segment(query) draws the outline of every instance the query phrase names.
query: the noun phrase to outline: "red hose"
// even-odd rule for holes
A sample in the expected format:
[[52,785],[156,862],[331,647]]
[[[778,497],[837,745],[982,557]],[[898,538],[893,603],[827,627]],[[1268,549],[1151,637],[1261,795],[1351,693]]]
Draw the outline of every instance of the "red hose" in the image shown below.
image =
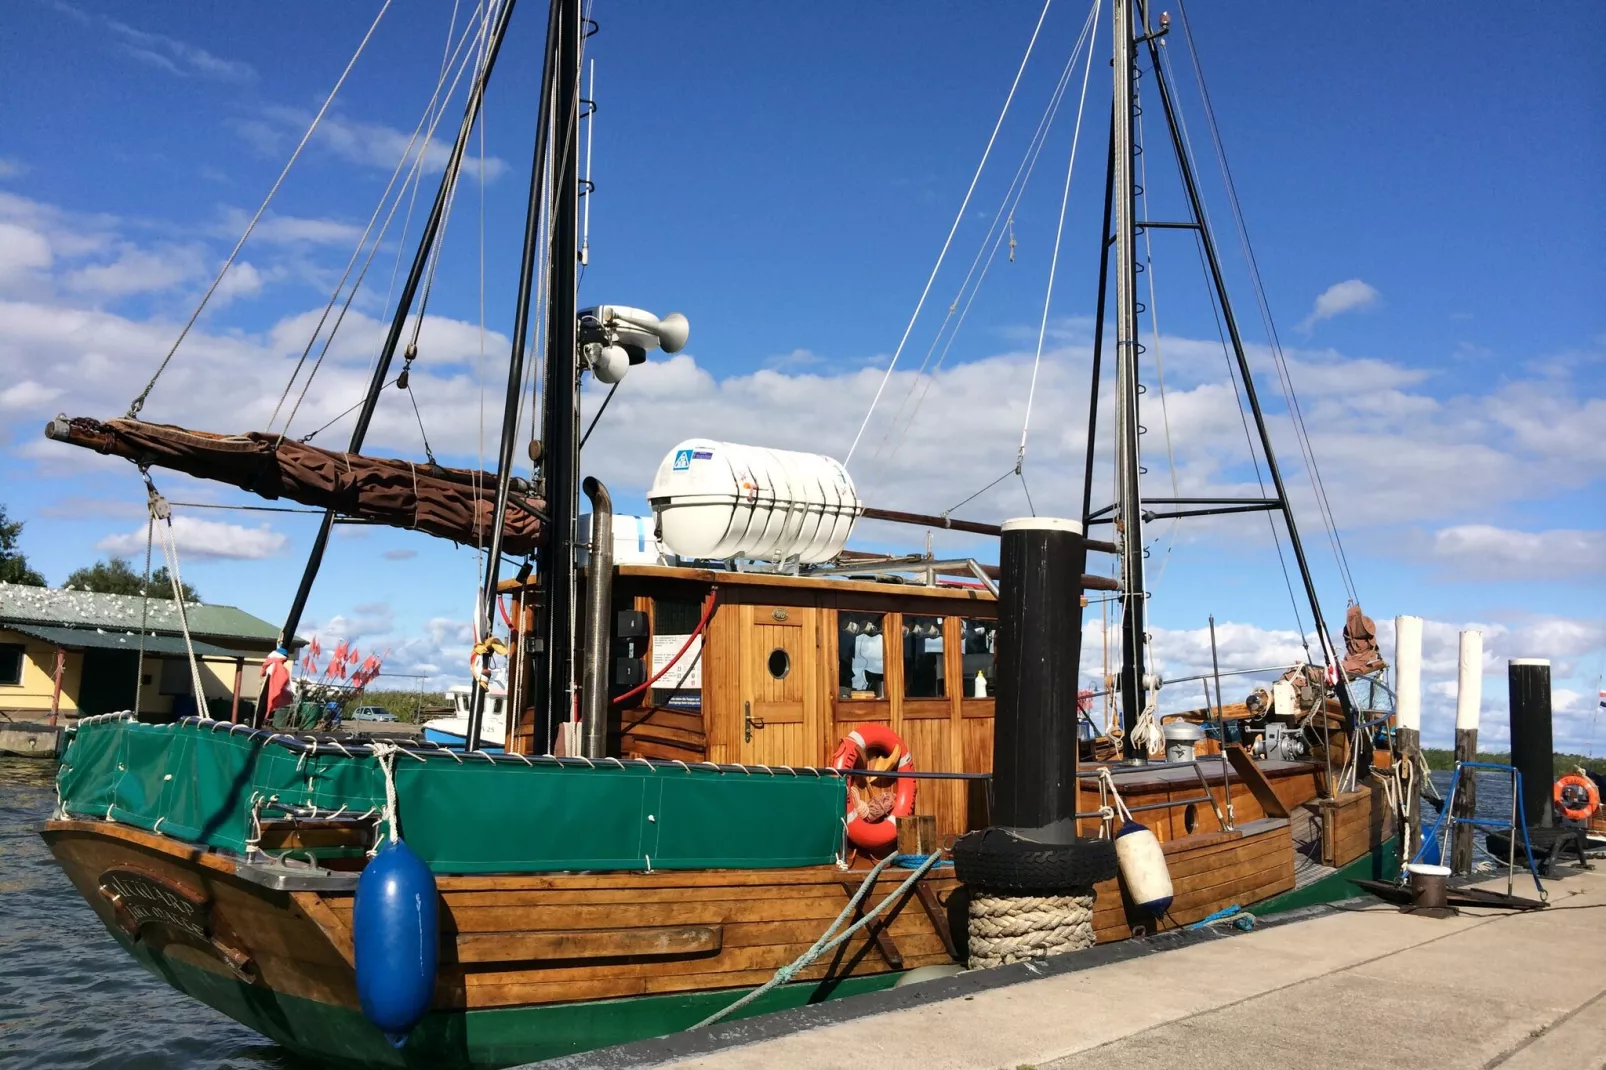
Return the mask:
[[498,596],[497,603],[502,618],[507,626],[510,630],[514,629],[514,624],[507,607],[507,602],[505,596]]
[[677,653],[660,671],[638,686],[612,699],[613,705],[620,705],[647,690],[670,670],[690,648],[692,644],[704,630],[711,616],[717,601],[718,589],[716,585],[712,589],[698,624]]

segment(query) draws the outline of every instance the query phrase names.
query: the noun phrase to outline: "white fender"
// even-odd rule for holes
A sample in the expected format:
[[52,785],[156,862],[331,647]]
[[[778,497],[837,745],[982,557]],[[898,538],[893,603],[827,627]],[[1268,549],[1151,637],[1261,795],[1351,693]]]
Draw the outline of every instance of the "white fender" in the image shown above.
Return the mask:
[[1115,846],[1121,877],[1129,896],[1139,907],[1156,916],[1163,915],[1173,901],[1173,886],[1159,841],[1153,831],[1135,821],[1129,821],[1116,833]]

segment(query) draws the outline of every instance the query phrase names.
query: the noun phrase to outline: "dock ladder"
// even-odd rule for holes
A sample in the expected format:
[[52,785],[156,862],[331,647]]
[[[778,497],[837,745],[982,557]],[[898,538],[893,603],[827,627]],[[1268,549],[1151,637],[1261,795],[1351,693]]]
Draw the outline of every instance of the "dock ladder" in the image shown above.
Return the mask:
[[[1457,825],[1468,825],[1488,831],[1506,832],[1508,836],[1507,897],[1511,896],[1514,882],[1516,842],[1520,833],[1529,869],[1542,901],[1549,898],[1540,879],[1528,834],[1528,827],[1522,795],[1522,773],[1515,766],[1497,763],[1457,761],[1445,800],[1437,818],[1426,834],[1411,861],[1436,864],[1450,854],[1450,843]],[[1454,811],[1463,770],[1503,772],[1510,775],[1512,805],[1509,820],[1456,816]]]

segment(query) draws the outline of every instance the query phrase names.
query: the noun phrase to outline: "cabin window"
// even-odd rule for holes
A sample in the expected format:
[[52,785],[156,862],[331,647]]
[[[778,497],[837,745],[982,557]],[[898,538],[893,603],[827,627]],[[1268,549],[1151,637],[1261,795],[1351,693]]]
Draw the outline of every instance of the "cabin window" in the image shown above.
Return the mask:
[[903,650],[904,696],[911,699],[945,698],[944,618],[938,617],[904,615],[903,620]]
[[961,647],[961,670],[963,675],[964,695],[972,698],[991,697],[994,693],[994,681],[996,666],[995,650],[997,626],[996,620],[968,619],[960,621]]
[[770,653],[767,662],[767,667],[771,676],[777,680],[783,679],[789,674],[791,667],[789,654],[783,649],[777,648]]
[[18,644],[0,644],[0,685],[21,685],[25,655],[25,646]]
[[884,642],[885,616],[881,614],[852,613],[840,612],[838,620],[839,700],[873,700],[885,698],[885,665]]

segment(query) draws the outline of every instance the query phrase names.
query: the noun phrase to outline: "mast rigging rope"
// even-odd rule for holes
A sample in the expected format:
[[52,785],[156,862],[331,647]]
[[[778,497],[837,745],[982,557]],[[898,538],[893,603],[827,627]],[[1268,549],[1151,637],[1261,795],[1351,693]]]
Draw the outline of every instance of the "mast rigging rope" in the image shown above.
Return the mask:
[[246,228],[148,383],[132,402],[126,417],[136,419],[151,391],[222,281],[316,129],[363,52],[389,7],[392,0],[385,0],[354,53]]
[[[445,104],[455,93],[457,85],[468,68],[472,52],[459,63],[456,74],[439,109],[424,134],[424,143],[413,160],[413,164],[370,250],[369,255],[346,297],[340,312],[325,339],[319,354],[302,387],[279,435],[280,442],[287,436],[291,425],[307,395],[314,380],[349,310],[367,275],[400,206],[402,196],[410,182],[415,196],[423,174],[423,168],[435,130],[445,113]],[[364,403],[360,401],[337,417],[301,439],[304,443]],[[401,163],[405,163],[412,150],[412,141],[404,152]],[[385,307],[389,306],[390,296],[387,292]],[[392,385],[399,380],[399,376],[385,386]],[[405,245],[405,227],[401,246]],[[411,363],[404,361],[404,370]],[[435,102],[432,96],[431,105]]]
[[[1035,352],[1020,441],[1015,462],[1015,473],[1021,474],[1027,447],[1031,415],[1041,360],[1061,244],[1070,188],[1073,177],[1092,62],[1093,49],[1089,47],[1064,185]],[[1095,21],[1101,8],[1101,0],[1096,0],[1090,19]]]
[[[1265,475],[1262,471],[1251,430],[1238,369],[1233,361],[1217,294],[1213,286],[1206,284],[1206,291],[1238,409],[1250,460],[1262,498],[1266,496]],[[1269,509],[1266,514],[1269,529],[1278,558],[1302,646],[1309,658],[1310,649],[1281,538],[1272,513]],[[1174,112],[1188,166],[1197,171],[1196,159],[1185,117],[1179,107]],[[1210,275],[1202,233],[1197,229],[1193,233],[1197,258],[1207,281]],[[1197,222],[1206,229],[1211,227],[1207,206],[1201,198],[1200,205],[1201,217]],[[1166,67],[1161,76],[1170,78],[1168,53],[1164,51],[1162,39],[1162,62]]]
[[919,299],[843,462],[845,468],[849,464],[864,433],[925,303],[988,160],[999,131],[1005,119],[1053,0],[1046,0],[1001,110],[971,181]]
[[[1089,17],[1061,72],[1038,124],[973,260],[933,338],[920,368],[912,380],[873,458],[879,460],[894,432],[898,435],[887,458],[894,458],[904,442],[928,394],[937,372],[941,370],[1005,238],[1010,240],[1010,262],[1014,261],[1014,218],[1061,104],[1082,47],[1095,25],[1094,12],[1090,9]],[[919,393],[907,418],[900,424],[905,407],[919,386]],[[930,362],[940,343],[942,347],[934,368]],[[945,341],[943,336],[950,322],[954,324]],[[953,321],[955,310],[959,313],[957,321]]]
[[[1214,113],[1213,106],[1198,57],[1184,3],[1179,0],[1179,14],[1205,116],[1242,250],[1249,269],[1252,284],[1274,362],[1294,426],[1298,443],[1341,578],[1351,601],[1358,601],[1358,595],[1315,455],[1268,301]],[[1322,636],[1323,648],[1327,652],[1327,637]]]
[[[270,433],[313,347],[317,342],[330,313],[338,300],[353,269],[361,255],[376,222],[383,211],[398,178],[407,164],[419,136],[429,119],[431,112],[445,82],[446,73],[444,70],[437,83],[431,99],[414,130],[385,187],[355,248],[314,329],[278,401],[265,429]],[[415,171],[410,171],[403,185],[413,180]],[[367,268],[366,264],[359,276],[358,286],[366,274]],[[370,251],[368,263],[371,263],[374,253]],[[387,217],[386,230],[390,221]],[[338,330],[338,321],[334,330]],[[382,241],[384,231],[379,239]],[[336,332],[331,331],[331,336]]]

